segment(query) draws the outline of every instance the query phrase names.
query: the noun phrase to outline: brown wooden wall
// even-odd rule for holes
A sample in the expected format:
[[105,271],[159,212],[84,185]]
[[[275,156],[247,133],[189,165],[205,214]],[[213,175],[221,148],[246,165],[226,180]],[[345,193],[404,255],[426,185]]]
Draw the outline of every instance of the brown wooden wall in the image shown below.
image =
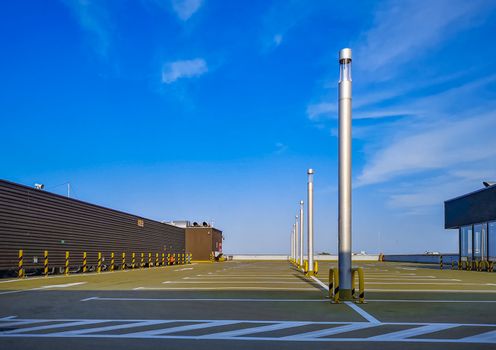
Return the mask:
[[[88,253],[87,264],[95,266],[98,252],[102,252],[107,264],[110,260],[110,253],[114,252],[116,256],[115,263],[121,265],[121,253],[126,252],[126,263],[131,264],[131,253],[136,252],[136,264],[140,259],[140,253],[157,253],[183,253],[185,249],[184,229],[144,218],[51,193],[6,181],[0,179],[0,270],[15,269],[18,263],[17,255],[20,248],[24,250],[24,266],[28,268],[42,268],[44,250],[49,251],[49,267],[63,266],[65,261],[65,251],[70,251],[70,264],[72,268],[82,265],[83,250]],[[34,257],[38,257],[38,263],[34,263]]]

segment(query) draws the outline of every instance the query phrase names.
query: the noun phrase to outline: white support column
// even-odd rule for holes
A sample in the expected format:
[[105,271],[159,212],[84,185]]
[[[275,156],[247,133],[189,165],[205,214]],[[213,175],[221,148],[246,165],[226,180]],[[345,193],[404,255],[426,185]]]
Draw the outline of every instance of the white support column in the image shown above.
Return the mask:
[[307,240],[308,256],[308,271],[311,275],[313,272],[314,259],[313,236],[313,179],[314,169],[308,169],[307,174],[308,174],[307,193],[307,236],[308,242]]

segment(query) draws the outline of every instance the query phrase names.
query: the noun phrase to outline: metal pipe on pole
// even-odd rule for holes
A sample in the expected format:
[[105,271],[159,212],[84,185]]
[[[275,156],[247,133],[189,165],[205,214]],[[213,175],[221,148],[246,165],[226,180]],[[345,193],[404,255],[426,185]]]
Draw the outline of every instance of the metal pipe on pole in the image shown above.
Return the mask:
[[304,216],[303,208],[304,204],[304,201],[300,201],[300,257],[299,264],[301,268],[304,264]]
[[351,257],[352,249],[352,239],[351,235],[352,215],[351,211],[352,195],[351,181],[352,135],[352,82],[351,73],[352,51],[348,48],[340,50],[339,55],[340,74],[339,87],[338,107],[339,115],[339,202],[338,225],[338,262],[340,287],[340,299],[345,300],[352,300],[352,295],[351,291],[352,277],[351,271],[352,265],[352,261]]
[[314,169],[308,169],[307,174],[308,174],[307,193],[307,237],[308,259],[308,273],[313,274],[314,257],[313,242],[313,179]]

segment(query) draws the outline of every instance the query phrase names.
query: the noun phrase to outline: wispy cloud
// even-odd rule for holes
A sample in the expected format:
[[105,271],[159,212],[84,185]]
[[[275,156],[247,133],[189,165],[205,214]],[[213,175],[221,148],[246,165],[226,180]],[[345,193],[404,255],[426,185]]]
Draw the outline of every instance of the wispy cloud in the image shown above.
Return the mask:
[[277,155],[283,154],[288,148],[288,146],[287,145],[280,142],[277,142],[275,146],[276,146],[276,149],[274,153]]
[[208,67],[206,61],[201,58],[198,58],[190,60],[182,60],[166,63],[163,68],[162,75],[162,83],[170,84],[182,78],[189,78],[198,76],[202,75],[208,71]]
[[204,0],[172,0],[172,7],[177,16],[182,20],[187,21],[191,17],[198,11],[202,4]]
[[402,175],[417,173],[428,170],[444,169],[454,166],[462,166],[464,162],[470,162],[488,159],[495,161],[496,153],[496,140],[493,136],[496,125],[496,113],[489,113],[485,115],[465,119],[454,122],[445,121],[428,125],[425,130],[402,137],[398,136],[372,156],[357,179],[357,186],[385,182]]
[[484,9],[493,6],[488,1],[440,0],[426,2],[411,0],[405,1],[389,1],[382,4],[375,14],[374,25],[363,36],[362,43],[354,53],[358,62],[367,62],[361,67],[365,70],[373,72],[385,68],[390,72],[384,72],[383,78],[388,78],[394,67],[423,55],[430,49],[469,27],[479,24],[473,18],[484,13]]
[[106,59],[109,53],[110,41],[110,28],[108,15],[106,10],[103,6],[101,2],[86,0],[78,0],[74,1],[68,0],[62,0],[62,3],[68,7],[79,23],[82,29],[88,34],[91,45],[97,54]]

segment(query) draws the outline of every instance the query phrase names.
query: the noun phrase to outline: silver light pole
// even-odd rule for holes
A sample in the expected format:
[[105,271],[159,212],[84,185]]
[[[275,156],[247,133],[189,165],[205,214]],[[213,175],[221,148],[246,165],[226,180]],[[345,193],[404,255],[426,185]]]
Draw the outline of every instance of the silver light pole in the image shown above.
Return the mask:
[[304,202],[302,201],[300,201],[300,248],[300,262],[299,260],[300,267],[302,267],[304,262],[304,251],[303,247],[304,243],[304,225],[303,210]]
[[299,232],[298,219],[298,215],[296,215],[295,218],[295,235],[296,241],[295,239],[296,257],[296,262],[298,265],[299,259]]
[[340,288],[340,299],[347,300],[352,300],[351,289],[351,271],[352,265],[351,254],[352,250],[351,227],[352,223],[351,204],[352,199],[351,178],[351,163],[352,151],[351,147],[352,139],[352,82],[351,73],[352,51],[348,47],[339,51],[340,78],[339,83],[339,166],[339,202],[338,235],[338,261]]
[[313,274],[314,255],[313,244],[313,179],[314,169],[308,169],[307,174],[308,174],[307,193],[307,236],[308,242],[307,240],[308,256],[308,270],[309,274]]

